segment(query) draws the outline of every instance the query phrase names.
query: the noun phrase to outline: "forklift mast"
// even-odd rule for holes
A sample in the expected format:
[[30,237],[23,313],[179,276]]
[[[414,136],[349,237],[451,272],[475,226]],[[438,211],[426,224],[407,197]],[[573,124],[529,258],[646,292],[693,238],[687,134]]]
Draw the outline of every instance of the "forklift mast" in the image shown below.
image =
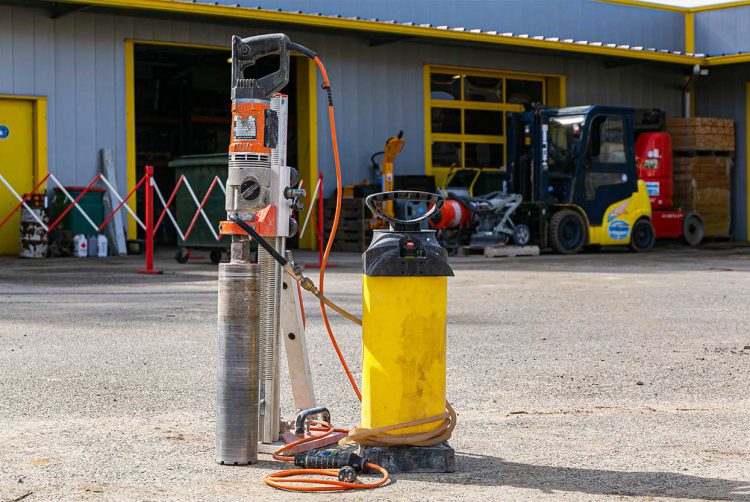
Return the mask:
[[541,108],[530,111],[509,114],[508,135],[508,151],[509,167],[507,171],[507,192],[521,194],[525,202],[536,202],[543,201],[544,195],[542,188],[546,183],[546,172],[542,168],[544,155],[541,147],[543,142]]

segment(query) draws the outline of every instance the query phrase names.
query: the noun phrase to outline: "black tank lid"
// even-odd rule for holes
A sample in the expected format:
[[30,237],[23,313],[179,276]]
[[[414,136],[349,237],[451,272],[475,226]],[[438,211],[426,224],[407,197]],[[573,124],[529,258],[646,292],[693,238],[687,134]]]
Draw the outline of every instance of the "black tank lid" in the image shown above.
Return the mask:
[[447,263],[448,256],[446,250],[438,244],[434,230],[407,231],[375,230],[372,242],[363,255],[363,271],[366,276],[454,276],[453,270]]

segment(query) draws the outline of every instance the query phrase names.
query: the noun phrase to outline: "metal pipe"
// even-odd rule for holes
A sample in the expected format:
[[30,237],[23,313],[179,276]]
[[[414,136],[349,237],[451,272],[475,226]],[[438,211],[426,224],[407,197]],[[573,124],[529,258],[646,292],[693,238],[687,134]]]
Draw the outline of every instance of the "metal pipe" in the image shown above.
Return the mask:
[[250,239],[244,236],[234,236],[232,244],[232,262],[219,264],[217,361],[216,426],[216,461],[223,464],[251,464],[257,462],[258,446],[258,422],[259,304],[258,264],[250,263]]

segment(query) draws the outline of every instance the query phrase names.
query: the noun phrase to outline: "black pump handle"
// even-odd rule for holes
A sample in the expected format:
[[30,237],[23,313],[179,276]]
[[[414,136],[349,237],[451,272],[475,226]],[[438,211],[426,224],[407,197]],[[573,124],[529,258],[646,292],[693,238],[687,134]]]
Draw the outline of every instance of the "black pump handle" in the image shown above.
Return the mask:
[[[268,100],[281,89],[286,86],[289,80],[290,68],[289,39],[286,34],[277,33],[244,38],[236,36],[232,37],[232,98],[264,99]],[[258,59],[279,52],[280,61],[278,70],[258,79],[244,79],[244,69],[253,65]]]
[[[442,195],[427,192],[415,191],[390,191],[388,192],[382,192],[370,195],[366,199],[366,205],[377,217],[387,222],[396,230],[407,231],[418,230],[420,222],[430,217],[442,207],[444,200]],[[410,220],[403,220],[386,215],[377,207],[377,203],[380,203],[394,200],[408,200],[418,202],[434,203],[434,205],[420,217]]]

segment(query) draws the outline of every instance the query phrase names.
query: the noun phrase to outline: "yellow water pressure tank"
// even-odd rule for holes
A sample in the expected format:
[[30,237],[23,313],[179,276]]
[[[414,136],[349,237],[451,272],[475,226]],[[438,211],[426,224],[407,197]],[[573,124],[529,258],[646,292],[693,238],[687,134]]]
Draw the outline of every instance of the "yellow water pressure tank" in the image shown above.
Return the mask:
[[[446,337],[447,277],[454,275],[447,261],[447,253],[438,243],[433,230],[421,230],[417,227],[406,230],[375,230],[372,243],[364,255],[362,334],[363,342],[361,427],[372,429],[437,416],[445,412],[446,394]],[[394,430],[394,434],[425,432],[435,429],[436,423]]]

